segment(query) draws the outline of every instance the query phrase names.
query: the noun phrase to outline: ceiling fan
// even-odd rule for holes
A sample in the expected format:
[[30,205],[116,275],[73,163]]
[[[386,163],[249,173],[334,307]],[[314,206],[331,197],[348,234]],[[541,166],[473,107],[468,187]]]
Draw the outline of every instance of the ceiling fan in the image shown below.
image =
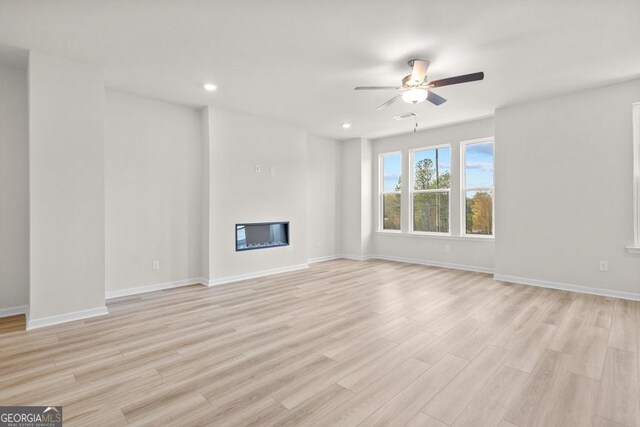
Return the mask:
[[426,82],[426,73],[431,61],[416,59],[408,60],[408,64],[412,69],[412,73],[404,77],[400,86],[368,86],[356,87],[355,90],[399,90],[403,91],[375,109],[378,110],[385,108],[401,98],[408,103],[416,104],[426,100],[437,106],[446,102],[446,99],[434,93],[429,89],[445,86],[475,81],[483,80],[484,73],[480,72],[452,77]]

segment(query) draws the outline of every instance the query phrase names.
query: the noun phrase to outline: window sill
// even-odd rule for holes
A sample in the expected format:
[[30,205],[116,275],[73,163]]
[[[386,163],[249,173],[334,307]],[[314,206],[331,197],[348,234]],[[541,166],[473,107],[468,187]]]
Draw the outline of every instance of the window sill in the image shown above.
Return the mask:
[[636,254],[640,255],[640,246],[629,246],[626,248],[628,252],[632,254]]
[[439,239],[446,240],[463,241],[486,242],[494,242],[495,240],[494,236],[487,236],[483,237],[475,236],[455,236],[448,234],[415,233],[411,233],[387,231],[375,231],[374,234],[382,236],[404,237],[407,238],[430,239]]

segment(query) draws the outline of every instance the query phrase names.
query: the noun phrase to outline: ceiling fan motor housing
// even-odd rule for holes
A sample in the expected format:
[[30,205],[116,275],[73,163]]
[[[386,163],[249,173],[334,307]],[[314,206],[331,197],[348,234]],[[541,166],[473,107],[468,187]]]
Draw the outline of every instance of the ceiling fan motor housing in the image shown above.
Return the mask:
[[[402,87],[406,89],[407,89],[413,86],[420,86],[420,83],[411,81],[411,74],[407,74],[402,80]],[[427,78],[426,74],[424,77],[425,81]]]

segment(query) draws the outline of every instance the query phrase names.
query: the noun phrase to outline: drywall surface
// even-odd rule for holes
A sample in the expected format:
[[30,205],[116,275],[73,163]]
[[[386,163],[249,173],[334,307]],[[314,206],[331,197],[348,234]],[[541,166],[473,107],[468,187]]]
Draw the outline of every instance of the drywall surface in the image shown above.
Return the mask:
[[361,138],[357,138],[342,142],[342,249],[343,255],[349,258],[358,259],[366,258],[371,254],[372,210],[371,202],[372,198],[371,178],[372,166],[372,141]]
[[[307,153],[306,132],[302,129],[282,123],[230,111],[209,107],[209,150],[211,158],[209,176],[210,218],[210,279],[214,281],[301,266],[307,263]],[[250,251],[235,252],[235,225],[241,223],[270,222],[290,221],[290,245]]]
[[29,61],[29,134],[30,234],[30,321],[104,307],[105,247],[104,136],[104,81],[102,71],[91,65],[81,64],[31,50]]
[[29,196],[28,171],[28,109],[27,70],[23,69],[0,65],[0,128],[0,310],[9,308],[26,306],[28,302],[29,270],[29,223],[28,200]]
[[[133,288],[198,278],[201,274],[201,265],[202,165],[203,138],[200,113],[196,109],[110,90],[106,93],[105,135],[106,179],[106,293]],[[156,270],[153,264],[157,260]]]
[[[640,80],[628,82],[579,92],[496,110],[496,154],[497,220],[496,273],[503,276],[567,284],[640,295],[640,256],[628,253],[624,247],[633,243],[633,212],[632,103],[640,101]],[[608,261],[608,272],[599,272],[599,261]]]
[[307,216],[308,250],[307,255],[310,260],[316,260],[334,256],[341,253],[342,228],[341,223],[342,181],[341,142],[307,133],[307,195]]

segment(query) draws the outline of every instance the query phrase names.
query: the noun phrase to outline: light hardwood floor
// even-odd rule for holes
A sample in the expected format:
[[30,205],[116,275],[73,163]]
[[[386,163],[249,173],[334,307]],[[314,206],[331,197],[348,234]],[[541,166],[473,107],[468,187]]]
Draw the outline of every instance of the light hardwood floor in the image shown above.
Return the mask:
[[337,260],[313,265],[307,270],[211,288],[197,285],[109,301],[110,315],[27,332],[21,319],[11,317],[0,322],[0,405],[62,405],[66,425],[195,425],[442,426],[640,426],[638,338],[640,303],[497,282],[489,275],[383,261]]

